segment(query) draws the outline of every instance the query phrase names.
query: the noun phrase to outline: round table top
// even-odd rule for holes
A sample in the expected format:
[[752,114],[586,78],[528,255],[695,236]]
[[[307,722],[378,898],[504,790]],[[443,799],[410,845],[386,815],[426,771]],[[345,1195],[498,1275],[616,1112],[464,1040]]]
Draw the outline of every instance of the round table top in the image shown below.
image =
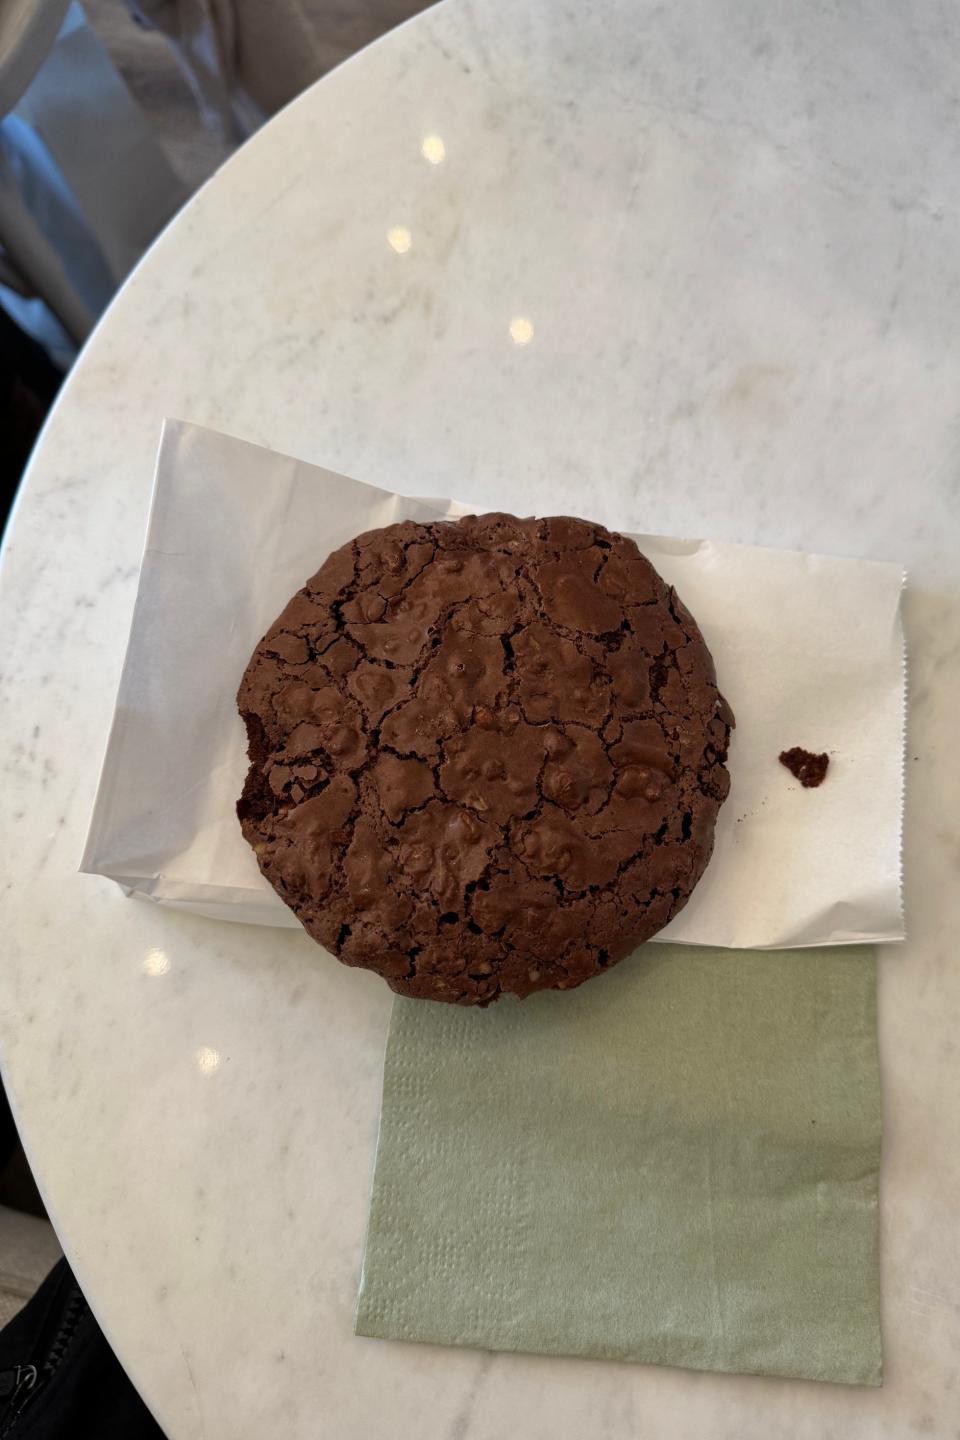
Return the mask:
[[[4,958],[0,973],[0,1043],[5,1077],[38,1179],[70,1259],[117,1352],[172,1440],[260,1437],[637,1437],[647,1421],[658,1437],[958,1435],[960,1110],[955,1097],[960,1026],[958,785],[960,468],[958,12],[786,0],[568,3],[551,0],[452,0],[395,32],[313,88],[247,144],[170,226],[119,295],[76,366],[40,442],[9,535],[3,574]],[[387,487],[516,510],[584,513],[625,528],[902,560],[909,572],[906,612],[911,674],[905,859],[909,940],[879,955],[885,1126],[881,1212],[886,1386],[880,1391],[359,1340],[351,1333],[391,995],[378,979],[325,962],[302,934],[220,924],[124,898],[111,882],[76,874],[130,621],[161,417],[198,421]]]

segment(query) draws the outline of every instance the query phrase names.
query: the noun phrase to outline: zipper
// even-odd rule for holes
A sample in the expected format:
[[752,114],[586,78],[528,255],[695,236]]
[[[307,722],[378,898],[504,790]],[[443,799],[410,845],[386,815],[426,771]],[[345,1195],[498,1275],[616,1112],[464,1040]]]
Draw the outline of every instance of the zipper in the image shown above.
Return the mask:
[[[16,1416],[23,1407],[37,1383],[39,1372],[34,1364],[24,1366],[18,1365],[0,1372],[0,1401],[6,1401],[6,1415],[8,1419]],[[6,1428],[1,1433],[6,1433]]]
[[[59,1313],[59,1318],[43,1360],[39,1366],[32,1363],[15,1366],[0,1372],[0,1403],[4,1406],[0,1412],[0,1440],[13,1433],[21,1416],[43,1391],[57,1372],[86,1313],[86,1302],[79,1287],[72,1283]],[[38,1356],[45,1352],[39,1343],[36,1352]]]

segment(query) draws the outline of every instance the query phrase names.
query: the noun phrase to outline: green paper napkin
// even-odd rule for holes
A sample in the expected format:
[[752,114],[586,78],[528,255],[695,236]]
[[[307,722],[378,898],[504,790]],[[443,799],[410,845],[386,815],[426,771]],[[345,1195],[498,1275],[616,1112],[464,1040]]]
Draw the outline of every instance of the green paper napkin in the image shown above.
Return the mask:
[[601,1357],[710,1369],[879,1385],[881,1373],[877,1236],[877,1180],[880,1128],[873,951],[859,948],[753,953],[650,945],[609,973],[568,994],[541,994],[521,1003],[507,999],[485,1012],[405,1000],[395,1001],[386,1056],[381,1124],[357,1320],[362,1335],[517,1351]]

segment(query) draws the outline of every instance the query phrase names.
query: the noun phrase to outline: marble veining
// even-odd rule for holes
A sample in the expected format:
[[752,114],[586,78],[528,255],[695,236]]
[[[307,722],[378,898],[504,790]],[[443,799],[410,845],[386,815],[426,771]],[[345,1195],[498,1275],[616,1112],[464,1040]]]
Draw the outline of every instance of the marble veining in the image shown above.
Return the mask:
[[[97,330],[46,429],[8,538],[3,571],[2,765],[4,962],[0,976],[0,1042],[5,1078],[61,1239],[106,1329],[171,1439],[400,1435],[435,1440],[623,1440],[647,1433],[684,1440],[960,1436],[959,1106],[960,771],[955,756],[960,690],[960,466],[958,12],[943,7],[707,0],[663,7],[646,0],[448,0],[347,64],[279,116],[223,169],[158,241]],[[584,513],[631,530],[696,535],[903,561],[911,673],[905,863],[908,941],[880,954],[880,1018],[886,1128],[881,1186],[886,1385],[879,1391],[387,1344],[353,1337],[352,1317],[373,1151],[388,994],[376,978],[324,963],[301,935],[222,925],[124,900],[111,883],[75,874],[129,623],[161,416],[178,415],[409,493],[457,494],[485,506]]]

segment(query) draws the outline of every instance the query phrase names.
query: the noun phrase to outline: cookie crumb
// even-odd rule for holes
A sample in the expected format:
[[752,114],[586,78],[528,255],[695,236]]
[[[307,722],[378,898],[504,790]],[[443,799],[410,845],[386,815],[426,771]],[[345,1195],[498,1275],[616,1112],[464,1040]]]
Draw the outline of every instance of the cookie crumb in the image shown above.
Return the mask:
[[825,778],[829,763],[829,757],[827,753],[814,754],[797,746],[780,753],[779,760],[801,783],[804,788],[814,788],[819,786]]

